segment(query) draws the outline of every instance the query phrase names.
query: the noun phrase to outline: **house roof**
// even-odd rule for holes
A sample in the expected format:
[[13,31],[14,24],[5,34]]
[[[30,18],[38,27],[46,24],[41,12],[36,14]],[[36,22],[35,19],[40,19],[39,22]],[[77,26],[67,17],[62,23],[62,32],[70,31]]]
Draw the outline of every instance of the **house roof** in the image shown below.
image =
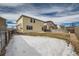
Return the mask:
[[22,15],[20,17],[16,22],[18,22],[22,16],[23,17],[32,18],[42,22],[46,22],[41,20],[28,16]]
[[1,17],[0,16],[0,20],[7,20],[5,18]]
[[50,22],[54,25],[56,26],[56,24],[52,21],[47,21],[44,23],[49,23]]

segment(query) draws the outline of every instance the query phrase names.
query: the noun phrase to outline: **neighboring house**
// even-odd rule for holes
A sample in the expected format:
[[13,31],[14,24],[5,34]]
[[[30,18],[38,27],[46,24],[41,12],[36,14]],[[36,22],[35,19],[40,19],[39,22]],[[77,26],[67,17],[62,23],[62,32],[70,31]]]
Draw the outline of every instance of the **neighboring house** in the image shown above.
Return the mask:
[[73,22],[71,23],[63,23],[61,26],[63,25],[63,29],[64,27],[68,32],[75,33],[75,27],[79,27],[79,22]]
[[67,32],[74,33],[74,27],[75,27],[74,23],[65,23],[60,25],[62,29],[66,31]]
[[49,22],[47,22],[34,18],[27,16],[23,15],[21,16],[20,17],[16,22],[16,24],[17,32],[21,33],[34,32],[45,32],[44,27],[45,27],[45,23],[46,24],[46,28],[45,29],[49,29],[47,28],[51,29],[48,27],[52,26],[52,25],[48,23],[52,23],[48,21]]
[[46,21],[44,24],[43,29],[45,32],[49,31],[47,32],[52,32],[52,30],[57,29],[57,25],[55,24],[51,21]]
[[6,19],[5,19],[1,17],[0,18],[0,28],[6,28]]
[[66,30],[71,33],[74,33],[75,31],[75,27],[66,27]]
[[0,18],[0,55],[1,53],[2,48],[3,49],[6,44],[6,40],[5,36],[6,30],[6,19],[5,19],[1,17]]

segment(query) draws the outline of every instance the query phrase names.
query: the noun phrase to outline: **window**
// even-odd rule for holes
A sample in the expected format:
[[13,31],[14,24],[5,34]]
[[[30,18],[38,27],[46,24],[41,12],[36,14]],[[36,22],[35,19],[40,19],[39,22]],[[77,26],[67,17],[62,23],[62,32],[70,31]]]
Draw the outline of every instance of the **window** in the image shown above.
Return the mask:
[[32,22],[32,17],[30,20],[31,24]]
[[44,31],[44,27],[42,27],[42,31]]
[[34,18],[34,22],[35,24],[35,20]]
[[28,25],[26,26],[27,30],[32,30],[34,28],[32,26]]
[[35,23],[35,19],[31,18],[30,21],[31,23]]

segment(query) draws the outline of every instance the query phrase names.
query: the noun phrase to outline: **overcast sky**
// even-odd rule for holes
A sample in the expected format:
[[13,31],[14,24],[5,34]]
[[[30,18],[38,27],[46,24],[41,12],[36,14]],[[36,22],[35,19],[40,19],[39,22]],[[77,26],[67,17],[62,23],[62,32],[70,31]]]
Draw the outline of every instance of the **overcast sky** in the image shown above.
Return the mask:
[[13,4],[8,3],[6,4],[0,4],[0,16],[6,18],[8,23],[9,24],[7,25],[14,26],[17,19],[22,15],[24,15],[34,17],[39,19],[42,20],[46,21],[49,20],[53,21],[58,24],[62,23],[71,22],[79,21],[79,4],[55,4],[51,3],[47,4],[26,4],[28,3],[24,4],[19,3]]

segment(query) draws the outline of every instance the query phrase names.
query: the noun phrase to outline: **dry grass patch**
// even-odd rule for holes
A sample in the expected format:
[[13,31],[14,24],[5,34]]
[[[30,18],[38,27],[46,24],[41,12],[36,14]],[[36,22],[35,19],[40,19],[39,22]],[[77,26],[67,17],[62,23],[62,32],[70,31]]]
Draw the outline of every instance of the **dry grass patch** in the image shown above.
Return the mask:
[[[31,32],[27,33],[23,33],[23,35],[27,35],[34,36],[45,36],[55,38],[66,40],[68,41],[70,38],[70,37],[69,33],[56,33],[48,32],[40,33],[34,32]],[[22,34],[22,33],[21,32],[21,34]]]

